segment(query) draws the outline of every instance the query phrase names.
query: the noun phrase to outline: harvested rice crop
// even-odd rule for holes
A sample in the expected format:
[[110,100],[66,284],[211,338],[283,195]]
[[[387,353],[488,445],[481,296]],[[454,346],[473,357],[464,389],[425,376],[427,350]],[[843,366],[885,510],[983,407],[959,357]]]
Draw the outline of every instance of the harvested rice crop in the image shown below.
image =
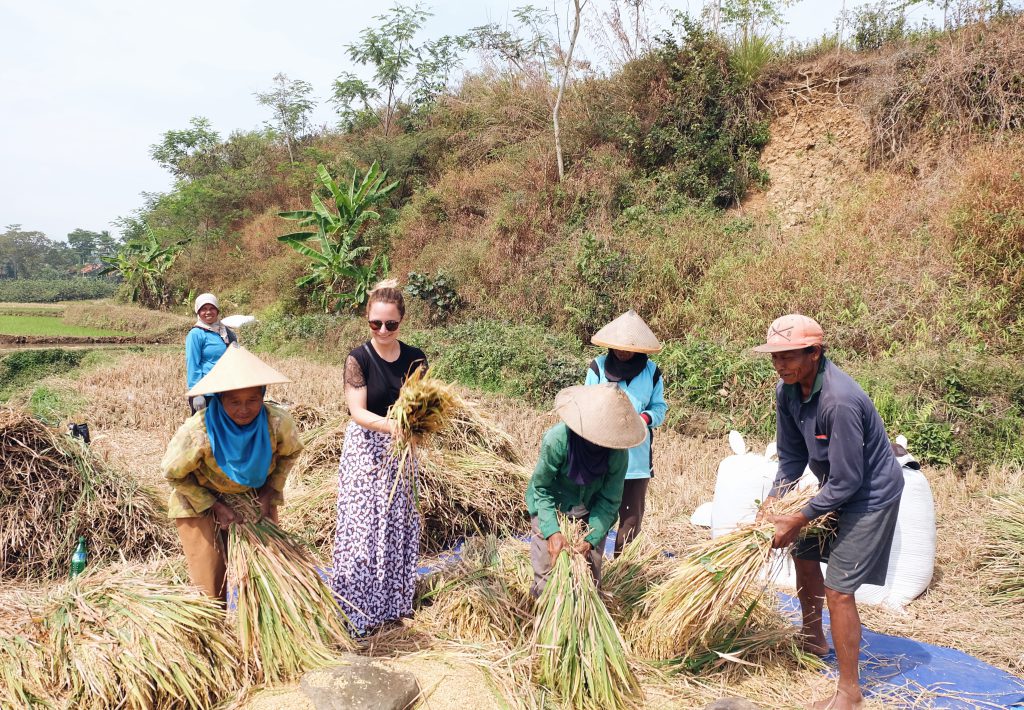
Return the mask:
[[243,660],[256,668],[258,675],[271,684],[293,679],[305,671],[323,666],[335,661],[339,651],[351,651],[355,647],[346,627],[347,620],[342,610],[343,600],[338,600],[318,574],[316,561],[301,541],[264,519],[256,522],[243,522],[230,525],[228,548],[228,586],[236,596],[233,618]]
[[[538,601],[532,649],[535,660],[535,680],[555,693],[564,707],[604,709],[637,707],[641,704],[643,694],[629,661],[629,650],[604,604],[595,584],[586,557],[570,550],[558,555],[546,585]],[[562,532],[571,548],[585,537],[582,524],[562,519]]]
[[429,376],[422,367],[410,374],[403,384],[397,400],[388,410],[388,418],[395,423],[398,434],[393,441],[393,454],[398,460],[398,471],[391,494],[392,498],[399,482],[403,477],[410,481],[412,489],[416,490],[417,483],[414,464],[412,466],[414,440],[429,436],[440,431],[449,424],[457,396],[452,386],[436,378]]
[[67,574],[69,562],[79,536],[86,536],[91,562],[106,561],[122,556],[129,560],[141,560],[156,550],[167,549],[176,545],[173,533],[154,495],[131,476],[119,475],[97,459],[81,441],[53,431],[38,421],[16,410],[0,408],[0,578],[56,578]]
[[644,596],[670,572],[670,560],[642,534],[624,547],[620,555],[605,563],[602,572],[601,591],[613,616],[620,625],[630,624],[640,612]]
[[[697,545],[679,561],[667,579],[650,590],[644,598],[644,621],[633,628],[634,647],[647,659],[666,661],[699,657],[720,646],[723,639],[740,638],[766,586],[758,577],[770,557],[775,525],[766,519]],[[794,490],[775,501],[770,513],[785,515],[799,511],[814,492]],[[737,614],[736,609],[751,609],[750,613]]]
[[990,580],[988,585],[991,597],[996,602],[1005,603],[1024,602],[1024,495],[1017,494],[993,498],[994,509],[993,514],[987,517],[986,522],[990,540],[987,549],[984,571]]
[[528,593],[532,572],[526,546],[517,540],[499,543],[493,535],[467,541],[460,562],[431,575],[424,583],[425,588],[419,595],[420,610],[416,621],[438,636],[468,643],[500,643],[516,646],[524,641],[523,634],[531,623],[533,601]]
[[246,681],[246,671],[235,654],[236,644],[224,624],[224,612],[217,602],[193,590],[139,577],[135,571],[90,571],[44,595],[21,593],[15,606],[16,634],[0,639],[0,679],[20,678],[14,683],[5,682],[0,692],[3,707],[48,707],[99,710],[113,707],[146,710],[209,708],[233,696]]

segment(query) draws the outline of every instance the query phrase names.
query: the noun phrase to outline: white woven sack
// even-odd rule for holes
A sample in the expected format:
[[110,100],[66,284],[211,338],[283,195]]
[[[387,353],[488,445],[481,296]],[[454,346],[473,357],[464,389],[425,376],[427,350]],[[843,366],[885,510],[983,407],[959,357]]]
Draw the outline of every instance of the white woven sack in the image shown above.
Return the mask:
[[930,485],[922,472],[913,468],[903,467],[905,485],[901,500],[884,586],[864,585],[856,593],[857,602],[869,604],[879,604],[898,609],[922,594],[927,588],[933,576],[936,548],[936,531],[934,502]]
[[746,453],[746,446],[741,435],[733,430],[729,436],[729,443],[735,454],[724,459],[718,467],[711,516],[712,538],[717,537],[733,530],[740,524],[754,521],[760,503],[769,493],[776,473],[777,463],[760,454]]

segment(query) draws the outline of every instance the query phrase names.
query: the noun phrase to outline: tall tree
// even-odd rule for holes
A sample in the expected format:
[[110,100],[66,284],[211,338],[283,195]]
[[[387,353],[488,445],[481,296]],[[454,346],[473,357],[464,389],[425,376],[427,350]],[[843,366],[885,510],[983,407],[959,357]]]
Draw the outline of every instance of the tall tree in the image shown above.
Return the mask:
[[43,232],[23,230],[21,224],[13,224],[6,227],[4,232],[0,233],[0,278],[30,278],[62,275],[65,269],[75,261],[73,255],[64,243],[49,239]]
[[373,71],[372,83],[365,81],[352,72],[342,72],[335,81],[332,100],[343,120],[353,123],[358,115],[363,112],[377,115],[385,135],[389,135],[394,128],[399,107],[409,101],[418,106],[428,105],[448,87],[451,74],[461,63],[462,52],[469,47],[467,36],[446,35],[434,40],[418,42],[417,36],[431,13],[418,3],[413,5],[397,4],[386,13],[375,17],[375,25],[361,30],[358,41],[346,46],[347,54],[352,61]]
[[70,249],[76,256],[77,263],[83,264],[91,263],[96,255],[101,234],[96,232],[80,228],[76,228],[75,230],[67,234],[67,242]]
[[273,87],[269,92],[255,92],[259,104],[271,108],[274,119],[266,124],[278,131],[285,141],[290,161],[294,163],[293,145],[308,131],[311,111],[316,107],[316,102],[311,96],[313,89],[309,83],[301,80],[290,80],[285,73],[279,73],[273,77]]
[[221,141],[219,134],[213,130],[208,119],[201,117],[193,117],[190,121],[190,127],[183,130],[170,130],[164,133],[162,141],[150,147],[150,156],[179,179],[193,180],[216,171],[221,161],[217,151]]

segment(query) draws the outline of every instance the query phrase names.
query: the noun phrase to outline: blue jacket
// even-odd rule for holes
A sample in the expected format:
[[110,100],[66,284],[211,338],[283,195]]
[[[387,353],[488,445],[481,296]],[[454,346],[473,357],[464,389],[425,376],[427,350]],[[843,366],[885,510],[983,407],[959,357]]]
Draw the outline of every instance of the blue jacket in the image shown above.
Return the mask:
[[[193,327],[186,336],[185,345],[187,376],[187,384],[190,389],[210,371],[226,350],[227,346],[219,335],[199,327]],[[236,342],[233,332],[229,329],[229,340]]]
[[904,486],[902,469],[893,452],[880,416],[868,396],[853,379],[824,357],[811,394],[804,402],[799,384],[788,386],[779,381],[777,388],[777,439],[779,466],[772,495],[780,494],[783,487],[799,479],[808,465],[821,484],[820,490],[802,511],[810,519],[838,509],[849,512],[870,512],[886,508],[899,500]]
[[[652,429],[663,424],[667,410],[667,404],[664,398],[664,383],[659,369],[652,360],[648,360],[646,368],[628,383],[620,381],[618,385],[627,395],[638,413],[650,415],[651,421],[645,441],[637,446],[629,449],[629,457],[626,479],[650,478],[652,474],[652,458],[651,453]],[[608,382],[605,370],[605,364],[608,354],[596,357],[587,372],[585,384],[590,385]]]

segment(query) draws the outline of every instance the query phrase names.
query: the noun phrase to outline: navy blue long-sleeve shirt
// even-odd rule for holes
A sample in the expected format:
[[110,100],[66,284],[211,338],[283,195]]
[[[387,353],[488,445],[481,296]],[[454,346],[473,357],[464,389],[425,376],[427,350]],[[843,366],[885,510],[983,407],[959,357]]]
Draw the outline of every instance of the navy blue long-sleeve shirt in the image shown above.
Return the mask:
[[902,470],[892,450],[881,418],[869,397],[853,379],[824,357],[810,398],[803,402],[799,383],[787,386],[780,381],[777,387],[777,439],[779,467],[771,495],[780,494],[785,486],[798,480],[808,465],[821,484],[820,491],[801,511],[810,519],[838,509],[849,512],[866,512],[884,509],[899,499],[904,486]]

